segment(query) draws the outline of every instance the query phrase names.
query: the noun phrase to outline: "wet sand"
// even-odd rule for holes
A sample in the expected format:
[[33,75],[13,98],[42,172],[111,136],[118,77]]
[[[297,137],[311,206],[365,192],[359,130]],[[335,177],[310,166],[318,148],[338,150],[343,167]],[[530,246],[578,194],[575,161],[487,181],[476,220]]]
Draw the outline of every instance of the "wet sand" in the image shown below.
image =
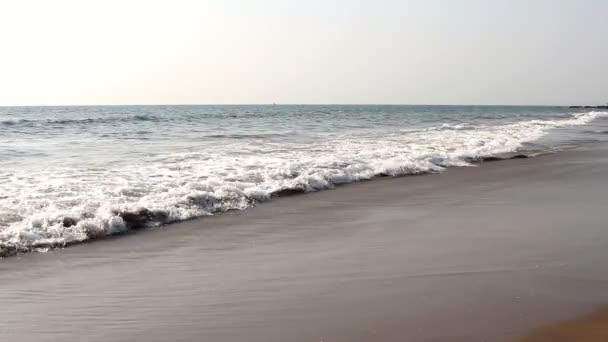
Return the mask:
[[[451,169],[443,174],[371,181],[324,192],[282,198],[246,211],[192,221],[41,254],[34,253],[0,260],[0,340],[39,341],[463,341],[548,341],[543,333],[558,321],[582,318],[608,303],[608,152],[601,145],[582,151],[572,151],[535,158],[486,163],[476,168]],[[568,331],[586,332],[585,325],[576,325]]]

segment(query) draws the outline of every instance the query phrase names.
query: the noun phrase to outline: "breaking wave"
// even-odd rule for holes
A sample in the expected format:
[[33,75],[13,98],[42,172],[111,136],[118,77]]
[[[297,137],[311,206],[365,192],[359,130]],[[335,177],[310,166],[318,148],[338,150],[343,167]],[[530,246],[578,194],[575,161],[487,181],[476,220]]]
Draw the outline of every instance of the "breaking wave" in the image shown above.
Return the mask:
[[[520,151],[524,144],[538,140],[553,129],[585,124],[599,117],[608,116],[606,112],[575,113],[568,118],[552,120],[532,120],[496,125],[462,123],[455,125],[446,124],[414,130],[407,130],[379,135],[369,134],[342,137],[313,143],[269,143],[256,153],[228,153],[223,150],[168,154],[152,158],[140,164],[108,166],[99,169],[56,167],[35,172],[0,170],[0,178],[7,181],[0,183],[0,256],[61,246],[157,225],[235,210],[242,210],[277,196],[328,189],[338,185],[370,179],[381,176],[400,176],[440,172],[449,167],[471,166],[480,161],[529,157]],[[246,150],[247,144],[231,145],[232,152],[239,147]]]

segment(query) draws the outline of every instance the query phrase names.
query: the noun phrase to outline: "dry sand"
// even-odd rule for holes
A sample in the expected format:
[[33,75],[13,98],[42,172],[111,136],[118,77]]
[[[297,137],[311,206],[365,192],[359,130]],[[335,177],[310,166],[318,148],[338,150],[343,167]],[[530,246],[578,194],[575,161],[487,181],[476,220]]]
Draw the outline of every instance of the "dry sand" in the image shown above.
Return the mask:
[[[584,151],[572,151],[530,159],[488,163],[476,168],[452,169],[440,175],[377,180],[319,193],[281,198],[248,211],[192,221],[45,253],[36,253],[0,260],[0,341],[317,341],[513,341],[597,341],[592,339],[554,339],[551,330],[561,329],[571,336],[600,327],[596,335],[605,332],[606,313],[585,316],[608,303],[608,152],[597,145]],[[558,325],[553,322],[575,319]]]
[[531,333],[521,340],[523,342],[576,342],[580,341],[585,342],[604,342],[608,341],[608,309],[603,309],[584,316],[554,324],[538,329]]

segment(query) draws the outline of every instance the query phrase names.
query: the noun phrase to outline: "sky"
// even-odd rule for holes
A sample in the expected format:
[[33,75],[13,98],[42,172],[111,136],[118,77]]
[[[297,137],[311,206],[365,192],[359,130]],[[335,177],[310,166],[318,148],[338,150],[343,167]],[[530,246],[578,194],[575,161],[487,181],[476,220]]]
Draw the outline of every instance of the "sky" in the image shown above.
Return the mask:
[[608,100],[608,0],[298,0],[0,0],[0,105],[189,104],[262,104],[266,103],[317,104],[505,104],[538,105],[605,104]]

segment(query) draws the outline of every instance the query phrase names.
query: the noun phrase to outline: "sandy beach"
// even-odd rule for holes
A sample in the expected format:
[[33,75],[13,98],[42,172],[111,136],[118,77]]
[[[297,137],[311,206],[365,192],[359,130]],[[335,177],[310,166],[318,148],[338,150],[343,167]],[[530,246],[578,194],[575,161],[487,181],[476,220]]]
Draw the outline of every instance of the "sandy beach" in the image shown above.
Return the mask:
[[123,1],[23,0],[1,2],[0,16],[0,342],[608,342],[608,1],[421,0],[327,1],[265,0],[198,1],[186,0]]
[[0,260],[0,340],[30,341],[468,341],[558,341],[544,330],[555,328],[558,321],[575,320],[564,323],[569,334],[587,331],[585,322],[607,321],[604,314],[586,316],[608,304],[608,281],[606,211],[608,196],[608,152],[603,145],[589,145],[585,148],[535,158],[483,163],[480,167],[450,169],[444,174],[380,179],[316,193],[279,198],[251,210],[195,220],[44,253],[32,253]]

